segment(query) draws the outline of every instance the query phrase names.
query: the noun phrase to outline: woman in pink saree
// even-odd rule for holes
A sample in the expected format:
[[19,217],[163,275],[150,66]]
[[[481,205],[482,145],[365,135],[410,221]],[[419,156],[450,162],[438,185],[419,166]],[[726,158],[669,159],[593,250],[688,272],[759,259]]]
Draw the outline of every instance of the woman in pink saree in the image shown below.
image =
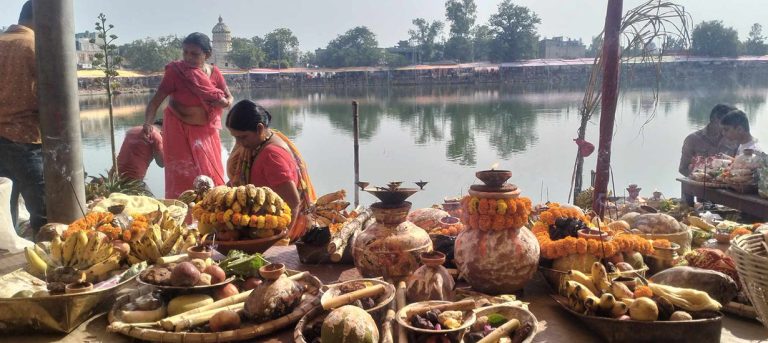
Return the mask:
[[183,60],[171,62],[166,66],[163,79],[156,93],[146,108],[144,130],[145,137],[149,137],[153,129],[153,123],[157,110],[166,97],[171,96],[168,106],[164,109],[164,121],[162,132],[164,143],[165,165],[165,198],[174,200],[184,191],[192,188],[194,178],[199,175],[207,175],[214,180],[215,185],[223,185],[225,173],[222,162],[220,135],[222,109],[233,103],[233,98],[219,69],[206,63],[212,52],[210,39],[202,33],[192,33],[183,40]]

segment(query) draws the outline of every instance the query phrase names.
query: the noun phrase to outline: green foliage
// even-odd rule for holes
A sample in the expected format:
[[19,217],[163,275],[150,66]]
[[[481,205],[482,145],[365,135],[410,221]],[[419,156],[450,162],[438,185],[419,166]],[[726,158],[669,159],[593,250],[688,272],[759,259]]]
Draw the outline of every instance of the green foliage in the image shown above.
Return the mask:
[[479,25],[473,29],[472,35],[473,45],[474,60],[486,61],[490,59],[491,44],[492,44],[494,36],[492,31],[489,26],[485,25]]
[[378,42],[374,33],[364,26],[360,26],[349,30],[328,43],[327,47],[317,55],[319,65],[327,67],[366,66],[374,66],[378,64],[382,56],[381,50],[378,46]]
[[445,58],[450,59],[456,60],[460,62],[465,62],[474,60],[474,49],[473,42],[470,38],[463,36],[453,36],[446,41],[444,50]]
[[408,59],[404,56],[399,54],[390,53],[386,52],[388,53],[384,53],[384,60],[386,65],[391,68],[396,68],[405,66],[409,64],[409,63]]
[[669,36],[665,38],[665,39],[662,45],[663,50],[665,53],[669,51],[674,51],[679,52],[684,51],[687,47],[687,41],[682,37],[675,37]]
[[117,47],[114,43],[118,36],[110,32],[115,28],[112,24],[107,25],[107,19],[105,14],[100,13],[95,24],[98,39],[90,39],[91,43],[96,43],[102,52],[95,54],[93,63],[94,67],[101,69],[105,75],[103,82],[106,89],[108,100],[111,150],[113,166],[113,170],[118,173],[117,157],[115,140],[114,127],[113,104],[112,100],[113,94],[113,81],[114,77],[118,76],[118,69],[122,59],[117,53]]
[[261,42],[260,38],[256,37],[252,39],[240,38],[234,37],[236,38],[232,38],[232,50],[227,57],[238,67],[244,69],[248,69],[259,66],[259,64],[263,62],[265,58],[265,54],[260,45],[257,45],[257,42]]
[[765,43],[765,38],[762,33],[762,26],[758,22],[752,25],[748,38],[744,44],[745,46],[746,54],[751,55],[755,55],[759,56],[764,55],[768,52],[768,49]]
[[299,55],[299,39],[294,35],[290,29],[284,28],[278,28],[264,36],[262,47],[266,57],[265,60],[269,66],[291,67],[297,63]]
[[143,195],[152,196],[152,194],[145,186],[144,182],[138,180],[128,179],[120,176],[113,171],[106,175],[101,174],[97,176],[90,176],[90,182],[86,183],[85,187],[86,201],[92,201],[99,198],[109,197],[110,194],[115,193],[120,193],[128,195]]
[[739,43],[737,31],[730,27],[727,28],[723,26],[722,21],[712,20],[714,21],[705,21],[698,24],[692,31],[692,54],[699,56],[722,57],[734,57],[738,55],[739,47]]
[[133,69],[145,72],[155,72],[162,71],[168,62],[181,58],[182,51],[181,48],[181,39],[174,35],[169,35],[156,39],[150,38],[140,39],[124,45],[120,46],[120,53],[130,64]]
[[446,10],[446,18],[450,23],[450,33],[451,37],[468,37],[475,23],[477,6],[473,0],[447,0],[445,4]]
[[492,61],[507,61],[534,58],[538,55],[538,38],[536,26],[541,23],[541,19],[532,11],[526,7],[515,5],[509,0],[505,0],[499,4],[497,12],[490,17],[489,24],[495,35],[491,48],[490,57]]
[[422,18],[418,18],[411,21],[417,28],[409,30],[410,39],[413,41],[418,49],[419,53],[420,62],[436,61],[440,57],[436,40],[441,33],[444,25],[441,21],[435,21],[431,23]]

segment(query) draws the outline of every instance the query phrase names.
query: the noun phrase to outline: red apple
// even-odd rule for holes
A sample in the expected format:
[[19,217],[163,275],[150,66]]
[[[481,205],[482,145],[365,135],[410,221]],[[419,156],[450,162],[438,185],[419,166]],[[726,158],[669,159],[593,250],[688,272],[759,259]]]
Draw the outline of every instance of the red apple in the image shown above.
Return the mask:
[[203,272],[211,275],[211,284],[216,284],[222,282],[226,279],[226,275],[223,269],[217,265],[211,265],[206,267],[203,271]]
[[250,290],[255,288],[261,284],[262,280],[256,277],[248,277],[244,282],[242,287],[244,292],[245,291]]
[[213,293],[213,296],[216,301],[220,300],[240,293],[236,286],[231,283],[229,283],[224,286],[215,289]]

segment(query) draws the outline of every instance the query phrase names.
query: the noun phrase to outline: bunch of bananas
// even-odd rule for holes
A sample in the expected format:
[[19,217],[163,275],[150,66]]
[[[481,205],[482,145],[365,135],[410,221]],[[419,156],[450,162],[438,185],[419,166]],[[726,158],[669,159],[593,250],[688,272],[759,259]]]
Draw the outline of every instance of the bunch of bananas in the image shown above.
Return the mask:
[[291,222],[291,209],[278,194],[268,187],[257,187],[250,184],[237,187],[217,186],[206,193],[202,200],[193,207],[193,217],[203,224],[219,224],[226,225],[230,230],[237,227],[274,230],[287,228]]
[[39,243],[31,247],[25,248],[25,255],[31,273],[39,277],[45,276],[49,270],[59,267],[71,267],[85,272],[86,280],[92,282],[98,280],[108,273],[120,267],[121,255],[119,251],[115,250],[109,238],[103,232],[79,230],[64,240],[57,236],[49,243]]
[[585,314],[603,316],[617,318],[627,313],[628,305],[622,299],[633,299],[633,294],[625,284],[617,282],[610,282],[605,268],[599,261],[592,264],[591,275],[587,275],[577,270],[572,270],[567,273],[564,290],[570,306],[574,311]]
[[346,222],[348,218],[345,212],[350,203],[344,200],[346,194],[345,190],[340,190],[335,192],[323,195],[317,199],[314,205],[309,208],[309,225],[317,227],[329,227],[333,224],[340,224]]
[[212,179],[205,175],[199,175],[194,179],[193,184],[193,189],[185,191],[176,199],[181,201],[191,206],[193,204],[200,202],[208,191],[214,187],[214,183]]
[[154,263],[163,256],[185,253],[186,249],[197,244],[198,239],[195,231],[190,230],[176,222],[176,220],[165,214],[160,222],[150,225],[146,231],[142,236],[134,238],[128,243],[130,247],[130,251],[127,257],[128,261],[131,265],[145,261],[151,264]]

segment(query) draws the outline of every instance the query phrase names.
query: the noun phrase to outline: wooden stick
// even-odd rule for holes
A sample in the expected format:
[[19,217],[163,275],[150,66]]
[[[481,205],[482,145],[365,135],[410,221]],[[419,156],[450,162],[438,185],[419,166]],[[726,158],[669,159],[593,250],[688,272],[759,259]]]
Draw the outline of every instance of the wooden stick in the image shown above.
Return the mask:
[[359,213],[358,216],[344,224],[341,229],[335,234],[333,234],[327,246],[328,253],[332,255],[337,254],[340,258],[350,238],[355,231],[363,229],[363,225],[367,219],[371,216],[371,211],[367,209]]
[[407,314],[407,318],[410,318],[414,315],[422,314],[432,310],[449,311],[447,310],[466,311],[472,310],[477,306],[473,300],[461,300],[463,301],[435,305],[415,307],[410,309]]
[[511,319],[504,324],[494,330],[486,336],[476,343],[491,343],[499,341],[502,337],[516,330],[520,327],[520,321],[517,319]]
[[[405,281],[400,281],[397,286],[396,293],[396,309],[398,313],[403,308],[406,306],[406,290],[407,286]],[[398,324],[398,343],[408,343],[407,332],[404,326]]]
[[397,302],[390,302],[390,304],[383,322],[381,328],[381,337],[380,339],[381,343],[394,343],[393,330],[392,326],[396,315],[395,307]]
[[378,285],[371,286],[345,294],[339,295],[321,303],[324,310],[329,310],[353,303],[357,300],[368,297],[375,297],[379,295],[384,293],[385,289],[384,285],[380,284],[376,284]]

